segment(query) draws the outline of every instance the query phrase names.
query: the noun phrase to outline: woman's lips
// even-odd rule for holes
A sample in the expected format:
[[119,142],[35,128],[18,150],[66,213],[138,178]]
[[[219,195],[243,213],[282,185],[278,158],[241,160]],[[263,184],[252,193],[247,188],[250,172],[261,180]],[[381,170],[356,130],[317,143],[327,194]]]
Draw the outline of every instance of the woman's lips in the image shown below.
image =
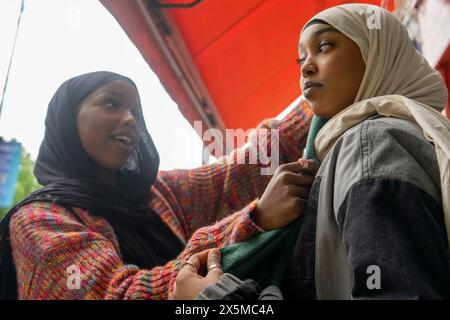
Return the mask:
[[129,153],[129,152],[133,151],[133,150],[135,146],[134,144],[128,144],[124,142],[119,140],[113,139],[120,148]]
[[308,99],[312,98],[312,97],[316,91],[320,90],[323,87],[320,85],[313,85],[315,86],[311,86],[303,91],[303,94],[306,99]]

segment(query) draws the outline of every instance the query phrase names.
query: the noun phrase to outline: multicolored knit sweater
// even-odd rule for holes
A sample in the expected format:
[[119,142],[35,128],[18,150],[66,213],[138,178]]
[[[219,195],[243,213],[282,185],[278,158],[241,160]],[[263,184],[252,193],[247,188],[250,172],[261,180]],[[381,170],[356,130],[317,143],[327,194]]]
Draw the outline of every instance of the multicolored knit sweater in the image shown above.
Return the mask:
[[[82,220],[78,220],[63,207],[51,203],[37,202],[23,206],[13,215],[10,225],[12,251],[17,274],[19,299],[171,299],[175,278],[182,265],[192,254],[209,248],[226,246],[231,243],[245,240],[263,231],[252,220],[252,212],[271,177],[260,173],[260,166],[256,164],[237,164],[238,157],[245,156],[248,161],[249,151],[248,147],[244,153],[233,152],[234,164],[213,164],[190,170],[160,171],[152,188],[149,205],[162,219],[179,239],[186,243],[184,251],[174,260],[150,270],[140,269],[133,265],[126,265],[122,261],[116,236],[111,226],[104,219],[79,208],[75,208]],[[258,128],[279,129],[280,163],[295,161],[300,157],[305,146],[307,133],[312,115],[305,103],[294,108],[281,122],[273,119],[264,121]],[[69,286],[75,267],[81,280],[78,286]]]

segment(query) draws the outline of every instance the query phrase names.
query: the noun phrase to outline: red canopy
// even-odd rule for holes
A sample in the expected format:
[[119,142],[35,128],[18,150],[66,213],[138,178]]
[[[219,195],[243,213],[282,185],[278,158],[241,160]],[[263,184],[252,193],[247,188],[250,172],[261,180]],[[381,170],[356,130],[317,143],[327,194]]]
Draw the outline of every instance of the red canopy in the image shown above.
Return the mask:
[[[195,120],[203,120],[203,128],[214,127],[222,129],[229,128],[251,128],[264,118],[276,116],[300,95],[299,82],[299,68],[297,62],[297,49],[299,32],[306,21],[316,13],[326,8],[351,1],[325,0],[308,1],[292,0],[228,0],[224,1],[212,0],[170,0],[160,1],[129,0],[125,1],[109,0],[101,0],[105,7],[111,12],[133,41],[185,116],[191,123]],[[380,5],[380,0],[358,1]]]

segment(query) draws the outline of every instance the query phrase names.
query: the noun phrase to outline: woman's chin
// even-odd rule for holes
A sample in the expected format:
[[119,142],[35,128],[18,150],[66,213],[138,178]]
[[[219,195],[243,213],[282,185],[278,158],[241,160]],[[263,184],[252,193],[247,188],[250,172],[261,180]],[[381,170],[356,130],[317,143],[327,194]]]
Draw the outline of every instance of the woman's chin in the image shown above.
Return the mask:
[[313,103],[310,102],[311,109],[314,114],[315,115],[321,118],[327,119],[331,118],[329,114],[329,112],[321,106],[317,104]]
[[116,157],[112,159],[109,159],[109,161],[105,163],[103,163],[103,167],[107,170],[111,172],[116,172],[120,170],[126,162],[126,158],[124,157]]

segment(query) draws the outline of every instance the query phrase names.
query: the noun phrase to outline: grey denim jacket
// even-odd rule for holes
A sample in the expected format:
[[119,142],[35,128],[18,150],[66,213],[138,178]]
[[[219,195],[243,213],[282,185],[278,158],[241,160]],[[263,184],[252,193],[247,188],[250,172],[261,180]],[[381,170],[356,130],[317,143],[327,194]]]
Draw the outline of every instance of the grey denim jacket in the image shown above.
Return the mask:
[[311,190],[301,232],[291,261],[288,266],[286,280],[283,288],[288,299],[428,299],[450,298],[450,268],[443,216],[438,166],[433,145],[426,140],[420,127],[413,122],[397,118],[374,116],[351,128],[337,141],[322,163]]

